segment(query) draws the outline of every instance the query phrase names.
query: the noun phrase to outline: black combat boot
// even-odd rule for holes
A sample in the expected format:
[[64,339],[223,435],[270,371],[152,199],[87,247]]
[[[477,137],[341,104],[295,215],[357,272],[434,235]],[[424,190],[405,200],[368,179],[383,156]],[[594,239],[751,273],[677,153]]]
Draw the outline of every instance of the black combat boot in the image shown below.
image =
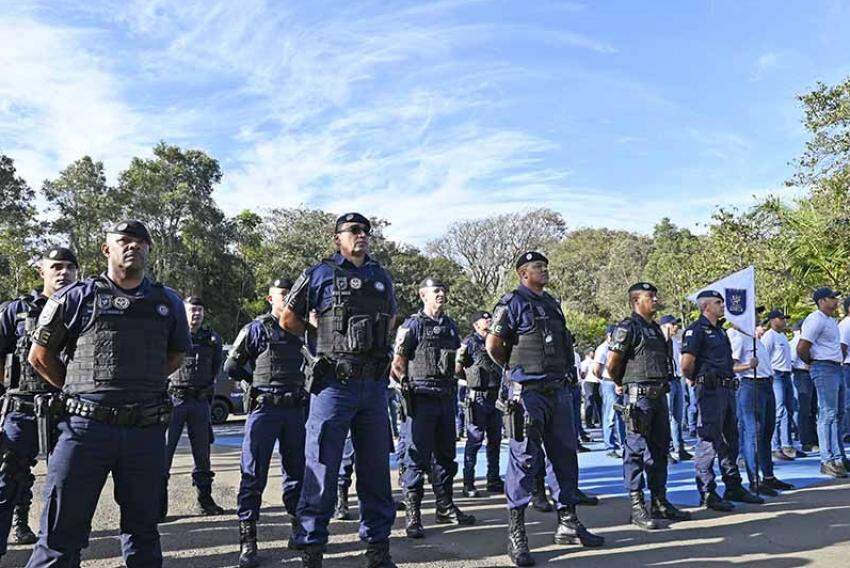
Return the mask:
[[350,520],[350,516],[348,504],[348,487],[340,486],[338,488],[338,494],[336,507],[334,513],[334,518],[337,520]]
[[738,502],[752,504],[764,504],[764,499],[751,493],[741,485],[737,485],[730,488],[727,488],[724,494],[724,500],[734,502]]
[[525,508],[519,508],[517,509],[509,509],[508,547],[507,548],[508,554],[512,562],[517,566],[534,566],[535,562],[530,552],[525,527]]
[[639,491],[631,491],[630,494],[631,503],[630,520],[631,523],[645,530],[653,530],[659,528],[658,525],[649,514],[646,509],[644,498],[644,494],[642,490]]
[[453,490],[451,482],[448,482],[445,487],[439,489],[437,493],[436,500],[435,522],[438,524],[455,524],[465,526],[475,525],[476,519],[474,515],[462,512],[453,501]]
[[291,528],[291,533],[287,543],[287,548],[290,550],[300,550],[301,548],[296,542],[296,535],[300,532],[301,528],[300,523],[295,515],[290,515],[289,517]]
[[599,499],[597,496],[589,495],[585,493],[576,487],[575,496],[577,500],[577,505],[590,506],[595,506],[599,504]]
[[302,550],[302,568],[322,568],[323,562],[324,545],[307,545]]
[[552,512],[553,507],[547,496],[546,492],[545,481],[543,477],[535,476],[531,503],[533,508],[541,512]]
[[365,556],[366,561],[365,568],[397,568],[396,564],[392,561],[389,550],[389,540],[380,542],[368,544]]
[[405,501],[406,535],[410,538],[419,539],[424,537],[424,530],[421,521],[421,504],[423,496],[423,491],[419,490],[408,490],[405,496]]
[[729,512],[734,509],[734,505],[730,502],[721,498],[715,491],[711,491],[702,496],[701,500],[701,504],[707,508],[710,509],[721,512]]
[[651,495],[651,516],[655,519],[664,519],[672,521],[686,521],[691,519],[691,513],[679,510],[671,503],[666,499],[666,493],[662,493],[664,492]]
[[554,537],[554,542],[561,545],[568,544],[575,544],[579,543],[583,546],[588,547],[601,547],[604,543],[604,537],[590,533],[579,520],[576,513],[575,506],[569,506],[566,508],[558,510],[558,523]]
[[469,498],[480,498],[484,496],[480,491],[476,489],[474,483],[466,483],[465,481],[463,488],[462,493],[464,497]]
[[257,549],[257,534],[255,521],[240,521],[240,554],[238,562],[238,568],[256,568],[259,564]]
[[13,516],[11,536],[9,543],[16,544],[28,545],[37,542],[37,537],[29,526],[29,504],[26,505],[20,504],[15,506]]
[[488,479],[486,486],[487,491],[491,493],[500,494],[504,493],[505,489],[504,483],[501,478],[496,477],[492,479]]
[[220,515],[224,514],[224,509],[215,503],[211,493],[211,487],[196,487],[197,495],[197,501],[203,515],[209,516]]

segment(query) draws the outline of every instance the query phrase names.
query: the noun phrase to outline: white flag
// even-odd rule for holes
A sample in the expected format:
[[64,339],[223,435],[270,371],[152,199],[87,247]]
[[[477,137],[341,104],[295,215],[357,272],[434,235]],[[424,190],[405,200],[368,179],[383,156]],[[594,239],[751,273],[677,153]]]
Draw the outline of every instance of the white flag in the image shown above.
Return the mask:
[[725,301],[725,319],[731,323],[733,327],[752,337],[755,335],[756,320],[755,273],[753,266],[749,266],[701,289],[688,297],[689,301],[696,302],[696,298],[699,293],[706,290],[715,290],[723,296]]

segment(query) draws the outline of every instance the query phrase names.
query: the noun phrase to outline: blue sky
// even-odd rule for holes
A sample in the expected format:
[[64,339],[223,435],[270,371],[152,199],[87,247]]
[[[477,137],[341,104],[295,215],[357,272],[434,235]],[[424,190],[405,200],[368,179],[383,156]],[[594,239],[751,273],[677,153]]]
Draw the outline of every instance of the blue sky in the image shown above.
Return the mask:
[[583,2],[441,0],[436,2],[244,1],[4,2],[0,19],[0,150],[14,157],[21,172],[34,187],[85,153],[104,161],[113,181],[134,155],[147,155],[158,140],[206,150],[221,161],[225,178],[215,197],[227,212],[304,204],[339,212],[354,209],[390,219],[389,236],[418,244],[436,237],[454,220],[545,206],[561,211],[571,227],[606,226],[647,232],[665,214],[681,225],[699,227],[718,205],[745,206],[770,193],[779,193],[805,140],[796,95],[813,88],[816,81],[837,82],[850,75],[849,4],[840,2]]

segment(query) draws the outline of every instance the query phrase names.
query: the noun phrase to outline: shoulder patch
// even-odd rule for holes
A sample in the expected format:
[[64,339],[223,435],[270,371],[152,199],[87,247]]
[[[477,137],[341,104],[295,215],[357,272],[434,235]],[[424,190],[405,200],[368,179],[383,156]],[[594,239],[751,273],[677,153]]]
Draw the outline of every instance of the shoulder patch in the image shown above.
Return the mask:
[[687,337],[692,336],[693,334],[693,329],[688,329],[687,331],[686,329],[684,336]]

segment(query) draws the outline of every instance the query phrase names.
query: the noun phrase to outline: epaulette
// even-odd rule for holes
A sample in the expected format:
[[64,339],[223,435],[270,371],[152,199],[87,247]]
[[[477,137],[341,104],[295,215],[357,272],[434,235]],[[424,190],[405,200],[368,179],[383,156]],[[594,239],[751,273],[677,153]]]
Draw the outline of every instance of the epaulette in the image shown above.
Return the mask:
[[512,300],[515,295],[515,292],[508,292],[501,297],[497,303],[497,304],[506,305]]

